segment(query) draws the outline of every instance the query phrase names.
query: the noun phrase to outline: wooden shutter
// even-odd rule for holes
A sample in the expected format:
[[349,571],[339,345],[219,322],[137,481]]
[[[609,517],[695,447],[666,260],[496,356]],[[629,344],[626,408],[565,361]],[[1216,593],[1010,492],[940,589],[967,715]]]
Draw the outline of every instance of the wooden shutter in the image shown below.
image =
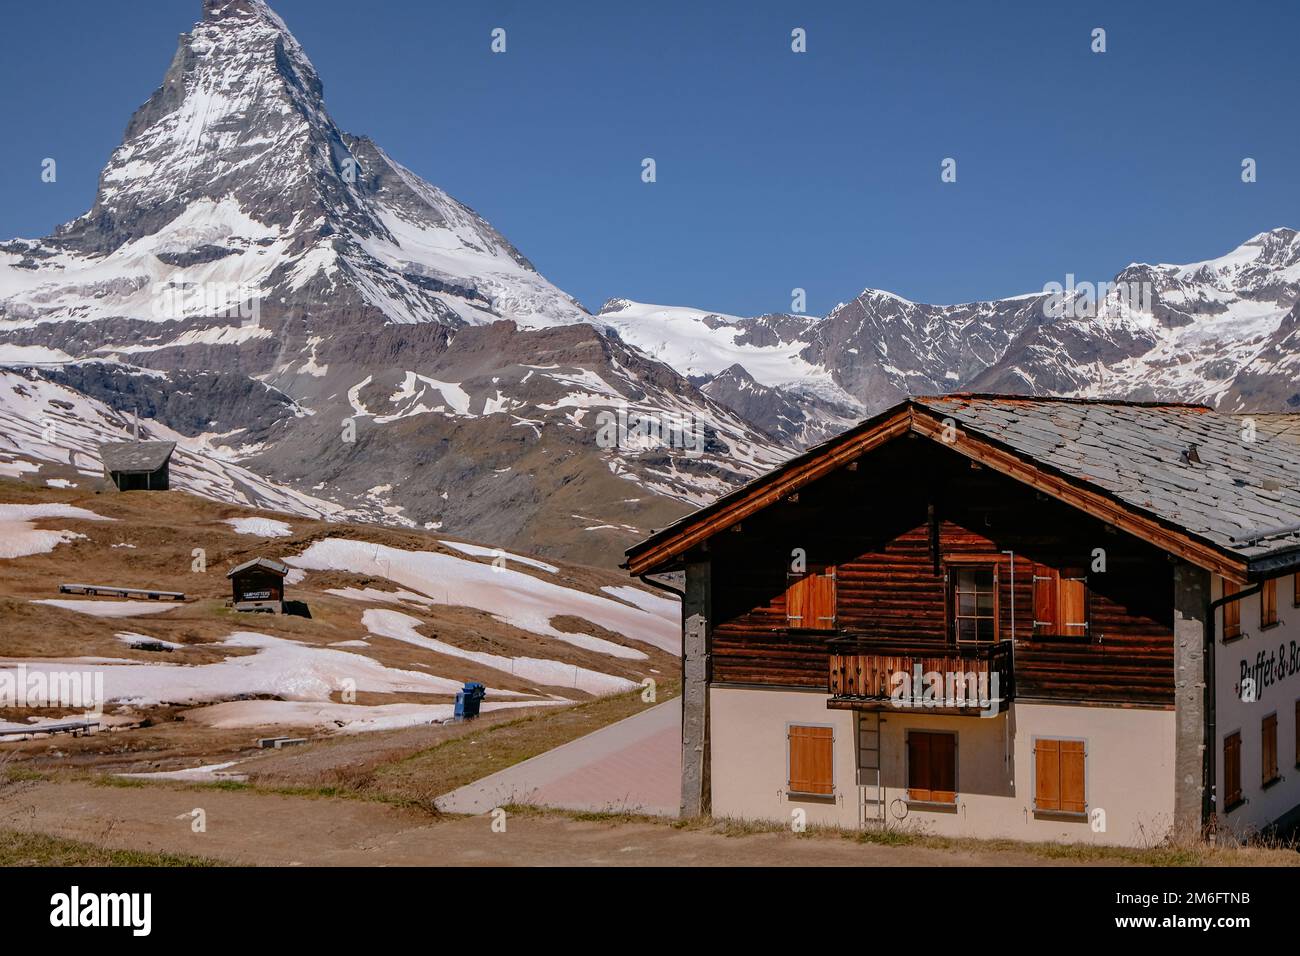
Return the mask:
[[1063,812],[1084,813],[1086,809],[1085,784],[1085,763],[1086,753],[1084,741],[1075,740],[1058,740],[1060,771],[1060,807]]
[[803,726],[790,726],[788,730],[789,754],[789,771],[788,790],[793,793],[821,795],[830,795],[834,793],[833,776],[833,754],[834,730],[829,727]]
[[1263,582],[1260,598],[1261,602],[1261,627],[1267,627],[1277,623],[1278,619],[1277,610],[1277,579],[1271,579]]
[[830,630],[836,627],[836,580],[834,567],[816,566],[801,574],[789,572],[786,595],[787,617],[787,626],[794,628]]
[[1087,636],[1089,632],[1087,574],[1082,568],[1055,569],[1042,564],[1034,566],[1033,587],[1034,635],[1075,636]]
[[1242,801],[1240,765],[1241,741],[1239,733],[1234,733],[1224,738],[1224,803],[1225,809],[1230,809]]
[[908,733],[908,799],[913,801],[954,803],[956,799],[955,779],[956,763],[955,734],[913,731]]
[[[1225,640],[1241,636],[1240,609],[1240,602],[1231,602],[1223,606],[1223,636]],[[1223,586],[1223,596],[1228,597],[1237,594],[1239,589],[1236,584],[1225,579]]]
[[1273,783],[1278,777],[1277,732],[1277,715],[1273,713],[1263,718],[1261,729],[1261,784]]
[[1300,699],[1295,702],[1295,766],[1300,769]]
[[908,799],[916,801],[931,801],[932,795],[930,774],[931,762],[930,756],[931,752],[930,743],[932,735],[918,732],[908,734],[908,780],[909,784]]
[[1086,813],[1086,745],[1082,740],[1037,739],[1034,746],[1035,764],[1035,810],[1041,812],[1059,812],[1081,814]]
[[1060,774],[1060,755],[1059,740],[1038,739],[1034,744],[1036,789],[1035,794],[1035,809],[1039,811],[1059,811],[1061,807]]
[[1061,572],[1058,595],[1059,633],[1064,636],[1088,636],[1088,593],[1086,572],[1082,569],[1066,569]]
[[787,625],[792,628],[801,628],[805,626],[804,622],[807,615],[807,587],[805,583],[808,575],[791,572],[787,576],[788,580],[786,593]]
[[931,800],[938,802],[956,802],[955,782],[955,773],[956,755],[955,748],[956,736],[951,734],[942,733],[930,735],[930,772]]
[[1043,565],[1035,565],[1033,573],[1033,597],[1034,635],[1055,633],[1058,616],[1058,577],[1055,570]]
[[1293,606],[1300,608],[1300,573],[1293,574]]

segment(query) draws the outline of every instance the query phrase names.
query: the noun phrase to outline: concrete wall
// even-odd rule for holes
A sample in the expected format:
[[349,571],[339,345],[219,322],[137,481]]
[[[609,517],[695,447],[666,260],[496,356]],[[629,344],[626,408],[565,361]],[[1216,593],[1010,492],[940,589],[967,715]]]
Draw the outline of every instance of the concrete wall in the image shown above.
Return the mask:
[[[1300,695],[1300,609],[1293,606],[1294,584],[1290,575],[1278,580],[1278,626],[1261,629],[1259,594],[1239,601],[1243,637],[1223,644],[1223,610],[1216,612],[1216,645],[1215,654],[1217,717],[1215,752],[1219,823],[1241,836],[1267,826],[1300,805],[1300,771],[1295,764],[1295,707]],[[1224,810],[1223,740],[1234,731],[1241,733],[1241,773],[1244,804],[1230,812]],[[1262,755],[1261,727],[1264,716],[1277,713],[1278,769],[1282,780],[1265,790],[1262,785],[1261,763]],[[1246,675],[1255,679],[1256,699],[1252,702],[1242,700],[1243,663],[1250,669]],[[1216,599],[1223,595],[1222,580],[1216,577],[1212,591]]]
[[[935,834],[1043,841],[1088,842],[1142,846],[1158,843],[1169,831],[1173,821],[1175,720],[1173,711],[1019,703],[995,718],[933,716],[892,711],[881,714],[881,776],[885,786],[885,814],[890,826]],[[713,816],[790,822],[793,809],[804,808],[808,822],[857,827],[860,818],[856,713],[827,709],[825,692],[716,687],[711,690]],[[1035,815],[1033,742],[1036,736],[1082,739],[1087,742],[1086,781],[1088,808],[1105,812],[1105,830],[1095,831],[1089,821]],[[909,729],[950,731],[957,734],[957,802],[950,810],[908,805],[906,798],[906,734]],[[786,794],[787,726],[794,722],[835,727],[835,797],[827,801],[793,797]]]

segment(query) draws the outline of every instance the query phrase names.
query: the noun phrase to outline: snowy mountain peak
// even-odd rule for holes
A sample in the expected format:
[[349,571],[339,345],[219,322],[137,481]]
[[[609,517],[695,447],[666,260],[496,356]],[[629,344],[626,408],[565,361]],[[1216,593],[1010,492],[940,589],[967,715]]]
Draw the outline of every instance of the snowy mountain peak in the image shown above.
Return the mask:
[[182,37],[162,84],[136,112],[103,172],[93,208],[45,241],[0,248],[0,317],[39,321],[184,318],[158,306],[158,288],[235,288],[240,301],[257,300],[264,318],[342,310],[366,321],[463,326],[509,319],[528,329],[589,320],[585,309],[538,274],[533,265],[482,217],[393,160],[370,140],[341,132],[325,108],[322,80],[285,23],[263,0],[206,0],[203,20]]

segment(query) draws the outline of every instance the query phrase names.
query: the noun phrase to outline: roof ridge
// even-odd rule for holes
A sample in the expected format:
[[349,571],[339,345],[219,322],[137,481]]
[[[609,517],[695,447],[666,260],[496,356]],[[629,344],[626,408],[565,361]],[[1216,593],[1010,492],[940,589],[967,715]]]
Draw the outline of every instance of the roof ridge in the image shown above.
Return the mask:
[[1167,401],[1146,401],[1112,398],[1099,398],[1060,396],[1018,395],[1004,393],[957,392],[928,396],[914,396],[912,400],[923,403],[936,402],[951,399],[961,399],[1015,403],[1024,402],[1099,405],[1123,407],[1169,408],[1183,408],[1207,411],[1215,411],[1212,407],[1202,403]]

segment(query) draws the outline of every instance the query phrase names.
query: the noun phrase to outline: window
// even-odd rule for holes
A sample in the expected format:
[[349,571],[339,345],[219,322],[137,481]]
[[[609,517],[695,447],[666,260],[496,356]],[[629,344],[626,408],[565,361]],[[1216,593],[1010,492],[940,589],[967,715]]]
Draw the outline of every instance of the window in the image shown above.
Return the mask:
[[1035,565],[1033,578],[1034,634],[1057,636],[1087,636],[1089,632],[1089,596],[1086,573],[1083,569],[1071,568],[1059,570],[1043,565]]
[[950,566],[948,572],[951,592],[950,601],[953,617],[953,631],[957,642],[990,643],[998,640],[997,609],[997,578],[996,567],[992,565],[969,565],[965,566]]
[[791,725],[788,729],[788,765],[789,769],[788,788],[789,793],[823,796],[833,795],[834,789],[833,763],[834,733],[833,727]]
[[[1224,641],[1242,637],[1240,615],[1240,602],[1234,601],[1223,606],[1223,637]],[[1236,584],[1225,579],[1223,583],[1223,594],[1225,598],[1237,594],[1240,589]]]
[[1278,624],[1277,599],[1277,579],[1271,579],[1263,582],[1260,596],[1261,608],[1260,627],[1265,628]]
[[908,799],[917,802],[956,803],[956,734],[913,731],[909,731],[907,737],[908,771]]
[[786,598],[788,626],[794,628],[827,630],[836,628],[836,580],[834,568],[824,566],[810,567],[806,573],[789,573]]
[[1037,739],[1034,744],[1036,789],[1035,794],[1035,811],[1040,812],[1082,814],[1086,813],[1085,783],[1086,742],[1078,740]]
[[1261,783],[1264,787],[1279,780],[1277,744],[1277,714],[1273,713],[1263,718],[1261,729]]
[[1299,608],[1300,608],[1300,573],[1293,574],[1293,606]]
[[1223,772],[1225,812],[1230,811],[1243,802],[1241,786],[1241,738],[1239,732],[1234,732],[1224,738]]

